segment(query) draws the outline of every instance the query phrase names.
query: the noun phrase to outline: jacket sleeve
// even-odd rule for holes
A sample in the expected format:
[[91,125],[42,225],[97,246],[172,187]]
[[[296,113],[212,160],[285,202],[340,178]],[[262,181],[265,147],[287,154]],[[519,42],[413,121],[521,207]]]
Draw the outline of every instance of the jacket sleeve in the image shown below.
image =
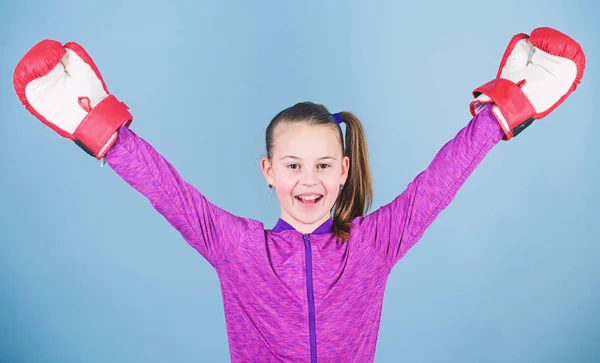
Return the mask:
[[116,173],[127,183],[148,199],[150,203],[172,226],[178,230],[186,242],[203,256],[212,266],[216,266],[228,257],[231,252],[246,239],[250,232],[258,227],[257,222],[232,215],[210,203],[196,188],[184,181],[172,165],[147,142],[126,127],[120,127],[116,141],[106,155],[105,160]]
[[451,202],[463,184],[492,148],[502,140],[503,134],[497,122],[488,107],[476,116],[448,142],[440,149],[426,169],[416,176],[403,192],[388,204],[362,218],[356,220],[363,237],[370,241],[378,254],[383,258],[390,271],[394,266],[420,239],[426,230],[436,218]]

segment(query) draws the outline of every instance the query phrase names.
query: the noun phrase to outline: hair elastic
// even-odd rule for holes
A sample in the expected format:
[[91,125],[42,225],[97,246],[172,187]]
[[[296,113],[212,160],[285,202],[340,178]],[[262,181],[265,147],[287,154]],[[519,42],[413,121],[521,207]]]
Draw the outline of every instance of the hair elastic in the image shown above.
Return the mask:
[[338,124],[341,124],[343,121],[341,117],[338,113],[334,113],[333,115],[332,113],[333,118],[337,121]]

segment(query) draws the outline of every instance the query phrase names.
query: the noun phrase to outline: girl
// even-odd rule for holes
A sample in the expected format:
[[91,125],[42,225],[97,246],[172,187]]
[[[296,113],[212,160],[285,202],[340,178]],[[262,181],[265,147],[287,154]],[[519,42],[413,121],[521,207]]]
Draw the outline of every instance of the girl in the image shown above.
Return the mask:
[[[186,182],[169,162],[148,143],[130,129],[132,118],[126,106],[109,93],[97,68],[87,53],[76,43],[40,42],[25,55],[15,70],[15,89],[26,108],[42,121],[98,159],[103,158],[122,179],[145,196],[156,210],[215,268],[221,283],[231,360],[235,362],[371,362],[374,358],[386,281],[394,266],[421,237],[427,228],[452,200],[461,186],[490,150],[502,140],[509,140],[535,120],[543,117],[558,105],[575,89],[583,74],[586,59],[577,43],[563,34],[549,28],[540,28],[528,35],[518,34],[511,40],[496,78],[475,90],[471,111],[474,116],[437,154],[425,170],[417,176],[398,197],[367,215],[372,199],[372,190],[365,136],[359,119],[350,112],[332,113],[322,105],[309,102],[298,103],[282,111],[271,120],[266,133],[266,155],[261,164],[266,183],[275,190],[281,205],[281,219],[269,230],[261,222],[234,215],[212,204],[194,187]],[[345,139],[340,126],[343,122],[346,128]]]

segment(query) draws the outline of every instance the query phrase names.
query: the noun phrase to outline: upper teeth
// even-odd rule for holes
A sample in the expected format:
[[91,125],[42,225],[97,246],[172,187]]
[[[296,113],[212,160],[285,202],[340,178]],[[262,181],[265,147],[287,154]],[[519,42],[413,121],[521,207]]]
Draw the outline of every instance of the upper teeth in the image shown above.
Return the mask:
[[313,196],[299,196],[300,199],[307,200],[313,200],[319,197],[320,196],[311,195]]

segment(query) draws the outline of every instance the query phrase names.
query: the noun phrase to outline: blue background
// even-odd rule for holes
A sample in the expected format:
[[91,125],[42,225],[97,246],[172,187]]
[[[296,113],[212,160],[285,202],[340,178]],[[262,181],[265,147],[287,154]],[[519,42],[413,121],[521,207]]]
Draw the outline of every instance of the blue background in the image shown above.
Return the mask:
[[44,37],[83,44],[98,65],[112,93],[129,105],[135,118],[132,128],[165,155],[187,180],[223,209],[273,225],[280,214],[277,199],[266,186],[259,169],[265,129],[273,114],[299,101],[309,100],[326,104],[331,111],[352,110],[363,120],[369,140],[375,189],[375,208],[393,199],[429,162],[442,145],[468,122],[471,90],[495,76],[502,53],[513,34],[551,25],[575,38],[585,49],[588,63],[581,86],[560,108],[513,140],[493,150],[422,239],[396,267],[388,283],[375,362],[596,362],[600,360],[599,182],[600,174],[598,108],[600,36],[598,1],[509,0],[501,2],[461,1],[448,2],[268,1],[243,2],[39,1],[0,2],[0,240],[0,362],[228,362],[229,356],[219,284],[215,272],[145,200],[112,172],[41,124],[20,105],[12,87],[13,68],[28,49]]

